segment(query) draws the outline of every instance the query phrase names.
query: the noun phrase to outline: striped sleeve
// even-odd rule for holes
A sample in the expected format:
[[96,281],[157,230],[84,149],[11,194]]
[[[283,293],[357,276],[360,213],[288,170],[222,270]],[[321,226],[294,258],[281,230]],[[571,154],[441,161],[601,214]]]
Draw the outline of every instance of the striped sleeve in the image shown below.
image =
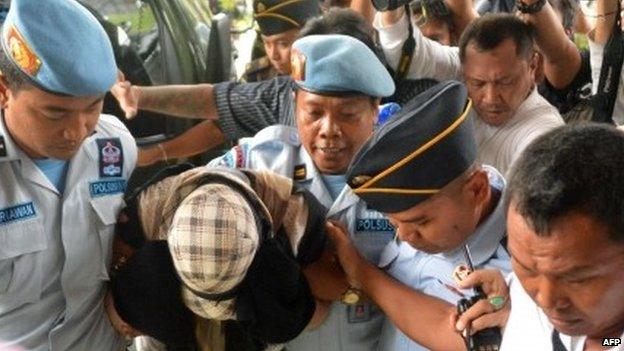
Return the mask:
[[218,122],[221,129],[228,138],[235,139],[251,136],[266,127],[277,124],[294,125],[294,103],[292,94],[293,82],[289,77],[279,77],[269,80],[244,84],[230,82],[214,84],[214,97],[219,117]]

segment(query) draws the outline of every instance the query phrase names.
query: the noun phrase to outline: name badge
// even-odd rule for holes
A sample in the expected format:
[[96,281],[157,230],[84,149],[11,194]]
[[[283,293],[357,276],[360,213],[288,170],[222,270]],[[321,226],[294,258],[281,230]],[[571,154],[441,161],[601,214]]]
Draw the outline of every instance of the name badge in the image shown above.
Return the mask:
[[363,232],[361,231],[376,232],[392,232],[396,229],[391,225],[389,220],[384,218],[356,218],[356,231]]
[[348,323],[360,323],[367,322],[371,320],[371,305],[367,303],[359,303],[354,305],[348,306]]
[[30,202],[21,204],[2,209],[0,209],[0,226],[8,224],[13,222],[22,221],[27,219],[36,217],[37,213],[33,202]]
[[111,195],[120,193],[124,193],[126,188],[126,179],[116,179],[114,180],[106,180],[94,182],[90,182],[89,185],[91,197],[98,197],[107,195]]
[[104,138],[102,139],[97,139],[96,142],[98,147],[99,163],[99,174],[100,178],[121,177],[123,170],[123,149],[119,138]]

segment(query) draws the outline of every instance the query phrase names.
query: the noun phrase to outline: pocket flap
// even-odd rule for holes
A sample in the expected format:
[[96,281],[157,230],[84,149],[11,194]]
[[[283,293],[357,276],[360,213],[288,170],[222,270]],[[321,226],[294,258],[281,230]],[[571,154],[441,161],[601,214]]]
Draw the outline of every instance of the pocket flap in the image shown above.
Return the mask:
[[386,245],[382,251],[379,261],[378,266],[383,269],[387,268],[396,260],[400,253],[400,248],[399,244],[396,240],[392,240]]
[[29,220],[31,221],[14,223],[0,226],[0,260],[16,257],[25,254],[41,251],[47,248],[46,239],[42,224],[39,220]]
[[117,216],[120,210],[125,207],[125,203],[123,199],[121,194],[117,195],[95,198],[90,201],[92,207],[99,218],[104,225],[110,225],[115,224],[117,220]]

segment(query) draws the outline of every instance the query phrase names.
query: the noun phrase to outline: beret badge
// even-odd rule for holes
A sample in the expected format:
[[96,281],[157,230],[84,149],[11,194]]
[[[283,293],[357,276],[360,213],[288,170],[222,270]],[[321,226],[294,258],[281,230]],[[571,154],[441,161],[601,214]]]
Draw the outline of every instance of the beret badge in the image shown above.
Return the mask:
[[31,76],[35,76],[38,72],[41,66],[41,61],[29,46],[19,32],[15,26],[11,26],[8,30],[6,38],[6,46],[10,55],[16,64],[26,73]]
[[306,56],[300,51],[295,48],[291,49],[291,77],[296,81],[305,81],[305,72]]

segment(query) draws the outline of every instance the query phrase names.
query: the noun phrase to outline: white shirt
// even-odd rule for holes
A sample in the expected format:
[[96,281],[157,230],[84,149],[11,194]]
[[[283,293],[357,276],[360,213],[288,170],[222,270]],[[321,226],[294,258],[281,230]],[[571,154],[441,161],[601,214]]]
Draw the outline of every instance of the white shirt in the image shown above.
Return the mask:
[[[596,94],[598,90],[601,70],[604,54],[604,44],[598,44],[591,40],[589,40],[590,60],[592,79],[592,94]],[[624,69],[623,69],[619,79],[618,89],[612,117],[614,122],[619,126],[624,125]]]
[[[475,127],[478,149],[478,163],[491,165],[506,175],[512,164],[530,142],[540,135],[556,127],[564,124],[563,120],[555,107],[551,105],[538,93],[536,88],[531,93],[527,98],[518,108],[511,119],[502,126],[492,126],[485,123],[480,117],[475,119]],[[449,80],[462,80],[462,70],[458,48],[446,46],[424,37],[417,26],[413,26],[413,36],[415,40],[415,47],[411,65],[406,78],[432,78],[440,81]],[[381,21],[381,13],[375,17],[374,25],[379,32],[380,42],[387,60],[392,67],[397,67],[402,51],[402,47],[408,36],[407,25],[407,19],[405,15],[397,22],[388,26],[384,26]]]
[[[500,350],[507,351],[546,350],[552,350],[551,336],[554,328],[544,313],[535,303],[523,288],[515,274],[511,273],[508,278],[510,285],[510,298],[512,302],[512,309],[505,330]],[[563,344],[568,351],[583,351],[585,342],[586,336],[578,336],[572,337],[564,334],[560,334],[560,338]],[[604,351],[624,351],[624,347],[621,343],[620,345],[612,348],[605,348]],[[620,338],[621,342],[624,342],[624,333]]]
[[485,123],[479,118],[475,118],[475,135],[478,149],[477,162],[484,164],[492,165],[503,174],[507,175],[513,163],[529,144],[539,136],[557,127],[562,126],[564,122],[556,108],[551,105],[538,93],[537,89],[533,89],[527,98],[518,108],[510,120],[500,126],[492,126]]

